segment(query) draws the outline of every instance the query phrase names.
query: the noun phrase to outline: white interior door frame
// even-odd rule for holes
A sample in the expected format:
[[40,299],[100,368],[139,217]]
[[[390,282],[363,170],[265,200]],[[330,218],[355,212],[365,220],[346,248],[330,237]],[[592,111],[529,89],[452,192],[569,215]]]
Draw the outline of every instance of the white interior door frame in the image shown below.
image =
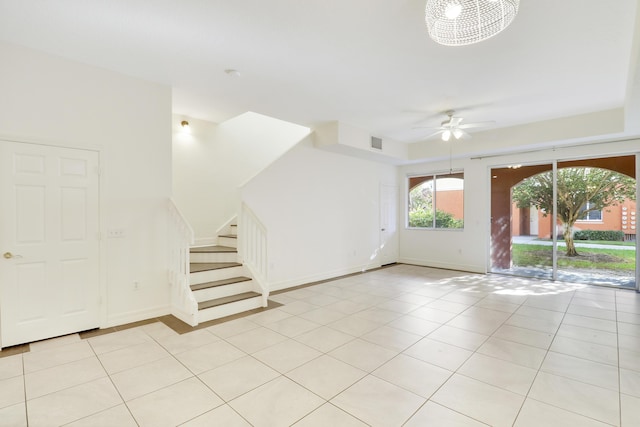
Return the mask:
[[380,213],[379,222],[380,226],[379,237],[380,235],[379,244],[380,264],[384,265],[397,262],[399,256],[398,251],[398,186],[385,184],[381,183],[379,191],[379,207]]
[[[98,296],[99,300],[98,311],[98,327],[105,327],[107,323],[107,315],[108,311],[107,302],[107,290],[106,259],[107,255],[106,246],[106,236],[105,227],[103,219],[105,217],[103,197],[105,193],[104,188],[104,179],[102,179],[101,173],[104,169],[104,161],[105,157],[103,147],[74,146],[74,144],[61,144],[57,142],[40,141],[18,138],[0,138],[1,140],[11,144],[16,144],[33,147],[37,147],[66,150],[81,150],[87,152],[93,152],[97,157],[97,162],[93,162],[96,170],[90,172],[97,174],[97,216],[98,246],[96,274],[98,283]],[[2,341],[0,336],[0,346],[2,346]]]

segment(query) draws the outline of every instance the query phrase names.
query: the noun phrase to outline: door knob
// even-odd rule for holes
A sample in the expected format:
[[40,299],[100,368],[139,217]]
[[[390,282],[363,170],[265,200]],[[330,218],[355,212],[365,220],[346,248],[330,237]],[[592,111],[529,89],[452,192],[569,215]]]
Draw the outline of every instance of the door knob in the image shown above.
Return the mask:
[[10,252],[5,252],[3,255],[4,258],[7,259],[17,258],[21,258],[21,256],[19,255],[15,255]]

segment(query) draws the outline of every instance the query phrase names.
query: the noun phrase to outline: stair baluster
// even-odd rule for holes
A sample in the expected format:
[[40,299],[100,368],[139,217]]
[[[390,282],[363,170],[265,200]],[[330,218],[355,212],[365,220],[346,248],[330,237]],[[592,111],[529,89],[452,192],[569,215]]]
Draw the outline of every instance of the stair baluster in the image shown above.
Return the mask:
[[267,307],[267,300],[269,295],[268,280],[267,231],[265,227],[255,214],[245,203],[242,203],[238,224],[242,231],[239,235],[238,247],[239,259],[250,272],[254,281],[260,289],[263,299],[263,307]]
[[190,263],[190,247],[194,241],[194,234],[193,230],[179,210],[171,198],[168,202],[169,222],[169,282],[171,289],[171,314],[188,324],[194,327],[198,322],[197,318],[198,304],[189,287]]

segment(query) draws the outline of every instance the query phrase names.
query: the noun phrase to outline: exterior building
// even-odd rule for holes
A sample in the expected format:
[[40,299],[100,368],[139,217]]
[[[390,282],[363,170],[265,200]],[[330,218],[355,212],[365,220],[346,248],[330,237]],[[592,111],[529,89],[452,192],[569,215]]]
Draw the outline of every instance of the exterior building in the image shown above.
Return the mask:
[[[589,214],[587,218],[577,221],[574,225],[574,230],[624,231],[625,236],[625,240],[632,241],[636,239],[638,226],[636,218],[636,202],[631,200],[627,200],[618,205],[614,205],[600,211],[594,211]],[[551,217],[538,210],[534,207],[530,208],[519,208],[513,203],[512,210],[512,231],[514,236],[536,236],[539,238],[547,239],[552,237]],[[562,224],[558,222],[558,233],[561,234],[561,228]]]
[[438,209],[442,210],[451,214],[454,218],[459,220],[464,219],[464,191],[452,189],[450,190],[444,190],[438,191],[438,197],[437,201]]

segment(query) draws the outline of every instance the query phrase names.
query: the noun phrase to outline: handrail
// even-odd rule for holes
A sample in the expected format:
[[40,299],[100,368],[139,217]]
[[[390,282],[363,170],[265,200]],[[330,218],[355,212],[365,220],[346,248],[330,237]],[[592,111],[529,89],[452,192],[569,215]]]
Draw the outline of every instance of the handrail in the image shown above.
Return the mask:
[[169,245],[169,281],[171,288],[171,313],[178,318],[191,326],[195,326],[199,323],[197,319],[198,305],[189,286],[190,262],[190,247],[194,241],[194,231],[175,204],[171,197],[168,201],[169,223],[168,227]]
[[266,307],[269,294],[268,281],[267,232],[266,228],[251,209],[243,202],[240,209],[238,229],[238,253],[240,260],[249,271],[253,277],[254,282],[258,285],[263,297],[263,306]]

